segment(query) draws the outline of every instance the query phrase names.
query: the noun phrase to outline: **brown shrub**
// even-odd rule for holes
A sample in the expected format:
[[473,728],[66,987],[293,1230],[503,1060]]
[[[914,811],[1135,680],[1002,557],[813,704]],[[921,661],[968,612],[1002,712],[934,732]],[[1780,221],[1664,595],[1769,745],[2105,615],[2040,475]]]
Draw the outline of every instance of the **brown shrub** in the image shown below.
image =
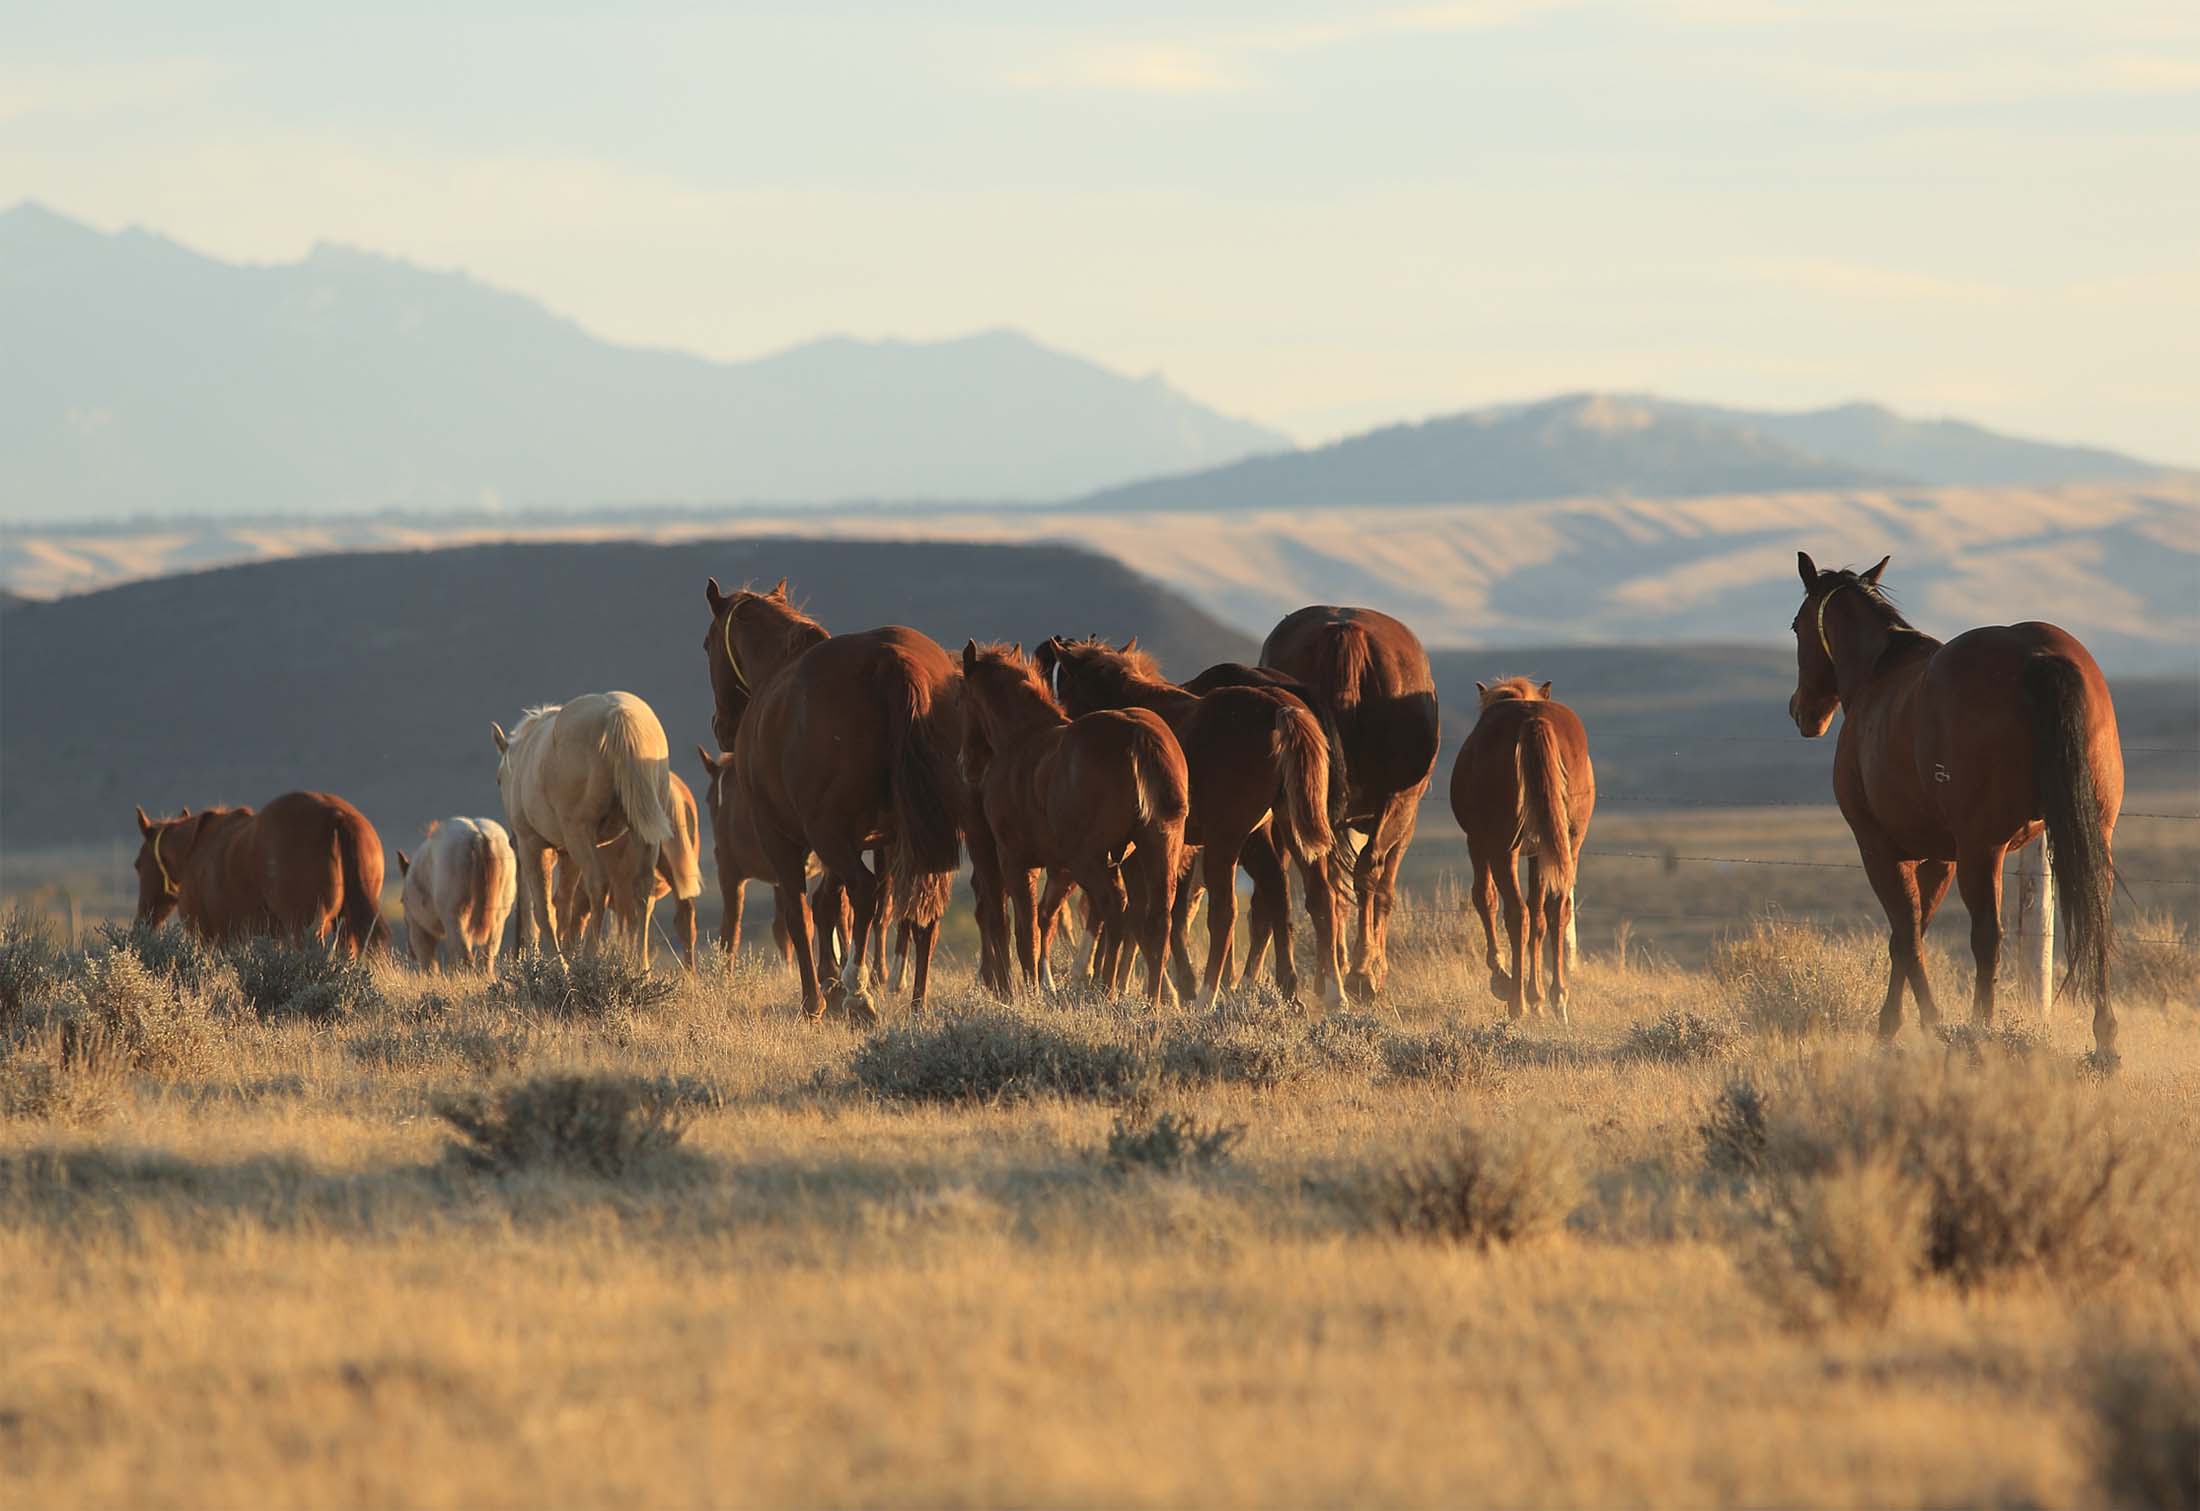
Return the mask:
[[1887,1158],[1861,1162],[1847,1160],[1813,1178],[1780,1182],[1772,1194],[1772,1233],[1744,1263],[1745,1274],[1793,1324],[1812,1328],[1833,1320],[1876,1325],[1888,1320],[1903,1292],[1916,1280],[1922,1261],[1926,1195],[1919,1185]]
[[1431,1153],[1407,1162],[1380,1178],[1375,1193],[1376,1209],[1389,1226],[1403,1235],[1482,1248],[1543,1237],[1564,1222],[1580,1198],[1580,1183],[1558,1131],[1546,1123],[1530,1122],[1495,1131],[1467,1128]]
[[1746,934],[1722,940],[1711,953],[1709,971],[1736,1013],[1758,1031],[1786,1038],[1867,1031],[1876,1021],[1877,1001],[1884,984],[1884,957],[1862,936],[1836,938],[1815,927],[1784,920],[1758,920]]
[[668,1155],[681,1140],[686,1126],[678,1110],[657,1089],[633,1078],[601,1074],[570,1074],[540,1077],[487,1092],[470,1092],[437,1097],[432,1104],[437,1114],[461,1134],[465,1142],[450,1146],[454,1156],[475,1169],[498,1173],[545,1169],[617,1179]]
[[2146,1338],[2126,1337],[2097,1350],[2088,1361],[2086,1402],[2092,1416],[2091,1438],[2096,1479],[2108,1504],[2118,1508],[2160,1508],[2164,1511],[2200,1511],[2200,1329],[2188,1318]]

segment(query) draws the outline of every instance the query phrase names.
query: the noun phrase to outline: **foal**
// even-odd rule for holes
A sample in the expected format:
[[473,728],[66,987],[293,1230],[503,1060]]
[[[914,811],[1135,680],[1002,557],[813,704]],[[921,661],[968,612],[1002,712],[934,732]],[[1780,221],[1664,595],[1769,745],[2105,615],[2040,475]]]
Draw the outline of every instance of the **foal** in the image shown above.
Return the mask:
[[[1550,699],[1551,685],[1511,676],[1489,687],[1477,682],[1481,714],[1462,747],[1451,777],[1450,796],[1454,816],[1467,837],[1473,871],[1471,897],[1483,927],[1491,988],[1515,1019],[1542,1002],[1537,976],[1549,951],[1549,999],[1561,1022],[1567,1019],[1568,985],[1564,943],[1572,911],[1577,862],[1594,809],[1595,787],[1585,730],[1571,709]],[[1493,896],[1503,899],[1512,968],[1509,976],[1499,961],[1493,917]],[[1525,911],[1515,858],[1524,850],[1529,858]]]
[[[1027,988],[1038,985],[1038,940],[1051,932],[1055,916],[1072,882],[1090,898],[1105,940],[1099,979],[1118,990],[1128,965],[1127,935],[1147,954],[1147,1001],[1160,1003],[1169,923],[1189,804],[1189,783],[1184,754],[1163,718],[1146,709],[1099,711],[1071,720],[1018,648],[967,644],[962,658],[965,705],[963,760],[966,776],[975,782],[1014,908],[1017,960]],[[1049,873],[1044,898],[1034,900],[1036,872]],[[1127,894],[1121,868],[1132,866],[1135,884]],[[1130,918],[1133,897],[1142,916]]]

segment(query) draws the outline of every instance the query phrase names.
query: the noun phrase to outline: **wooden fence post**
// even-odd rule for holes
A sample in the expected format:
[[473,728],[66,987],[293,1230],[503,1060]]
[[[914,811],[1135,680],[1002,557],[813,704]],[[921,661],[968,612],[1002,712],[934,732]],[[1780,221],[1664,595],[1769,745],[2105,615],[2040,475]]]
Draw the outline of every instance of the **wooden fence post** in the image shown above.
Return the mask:
[[2016,925],[2015,934],[2025,987],[2036,993],[2041,1022],[2050,1020],[2055,996],[2054,947],[2056,905],[2053,869],[2045,836],[2017,853]]

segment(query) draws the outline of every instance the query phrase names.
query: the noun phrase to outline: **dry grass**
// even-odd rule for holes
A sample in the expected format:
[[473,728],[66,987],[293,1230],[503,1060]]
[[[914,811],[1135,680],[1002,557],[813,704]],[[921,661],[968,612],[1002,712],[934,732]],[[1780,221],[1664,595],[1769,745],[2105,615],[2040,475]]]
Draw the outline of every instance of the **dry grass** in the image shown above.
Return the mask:
[[[1202,1015],[1091,1001],[988,1005],[953,961],[935,975],[933,1013],[866,1037],[797,1019],[791,982],[744,962],[653,993],[419,977],[385,963],[343,1012],[259,1012],[225,996],[224,964],[130,952],[137,966],[52,966],[7,1040],[8,1065],[40,1064],[51,1084],[0,1121],[0,1503],[29,1505],[994,1504],[2119,1504],[2168,1499],[2191,1424],[2161,1319],[2200,1315],[2200,1290],[2174,1242],[2200,1139],[2200,1025],[2186,1006],[2129,1010],[2120,1078],[2075,1074],[2087,1028],[2066,1014],[2024,1047],[1782,1028],[1843,1022],[1852,967],[1800,968],[1754,1013],[1730,977],[1585,960],[1571,1024],[1494,1025],[1495,1005],[1450,934],[1404,938],[1387,1000],[1334,1017],[1251,998]],[[95,977],[118,1022],[204,1005],[198,1052],[70,1057],[61,1023],[91,1010]],[[72,1087],[102,1103],[97,1121],[67,1111]]]

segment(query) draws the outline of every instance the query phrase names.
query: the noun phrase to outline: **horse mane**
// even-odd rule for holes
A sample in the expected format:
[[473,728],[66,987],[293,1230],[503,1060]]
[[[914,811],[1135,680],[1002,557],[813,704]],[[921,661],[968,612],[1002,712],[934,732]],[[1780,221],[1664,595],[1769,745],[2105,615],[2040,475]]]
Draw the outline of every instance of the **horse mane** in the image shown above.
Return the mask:
[[1167,683],[1155,658],[1144,649],[1115,646],[1103,637],[1094,636],[1061,642],[1065,649],[1096,652],[1102,655],[1133,680],[1156,683]]
[[1510,674],[1490,684],[1480,693],[1480,705],[1485,708],[1505,700],[1540,701],[1544,699],[1541,685],[1524,676]]
[[507,736],[508,742],[515,743],[539,723],[556,715],[562,710],[563,704],[546,704],[524,708],[520,719]]
[[821,641],[831,638],[830,633],[821,622],[793,603],[792,599],[744,586],[735,590],[732,597],[737,600],[749,600],[770,605],[774,613],[782,619],[786,651],[792,656]]
[[1883,622],[1892,629],[1921,633],[1906,620],[1889,591],[1877,583],[1868,581],[1853,568],[1821,569],[1816,585],[1830,593],[1842,587],[1854,588],[1878,611]]
[[1062,713],[1061,705],[1041,675],[1035,662],[1015,645],[999,642],[979,643],[977,650],[979,671],[989,667],[998,667],[1014,673],[1019,681],[1056,713]]

